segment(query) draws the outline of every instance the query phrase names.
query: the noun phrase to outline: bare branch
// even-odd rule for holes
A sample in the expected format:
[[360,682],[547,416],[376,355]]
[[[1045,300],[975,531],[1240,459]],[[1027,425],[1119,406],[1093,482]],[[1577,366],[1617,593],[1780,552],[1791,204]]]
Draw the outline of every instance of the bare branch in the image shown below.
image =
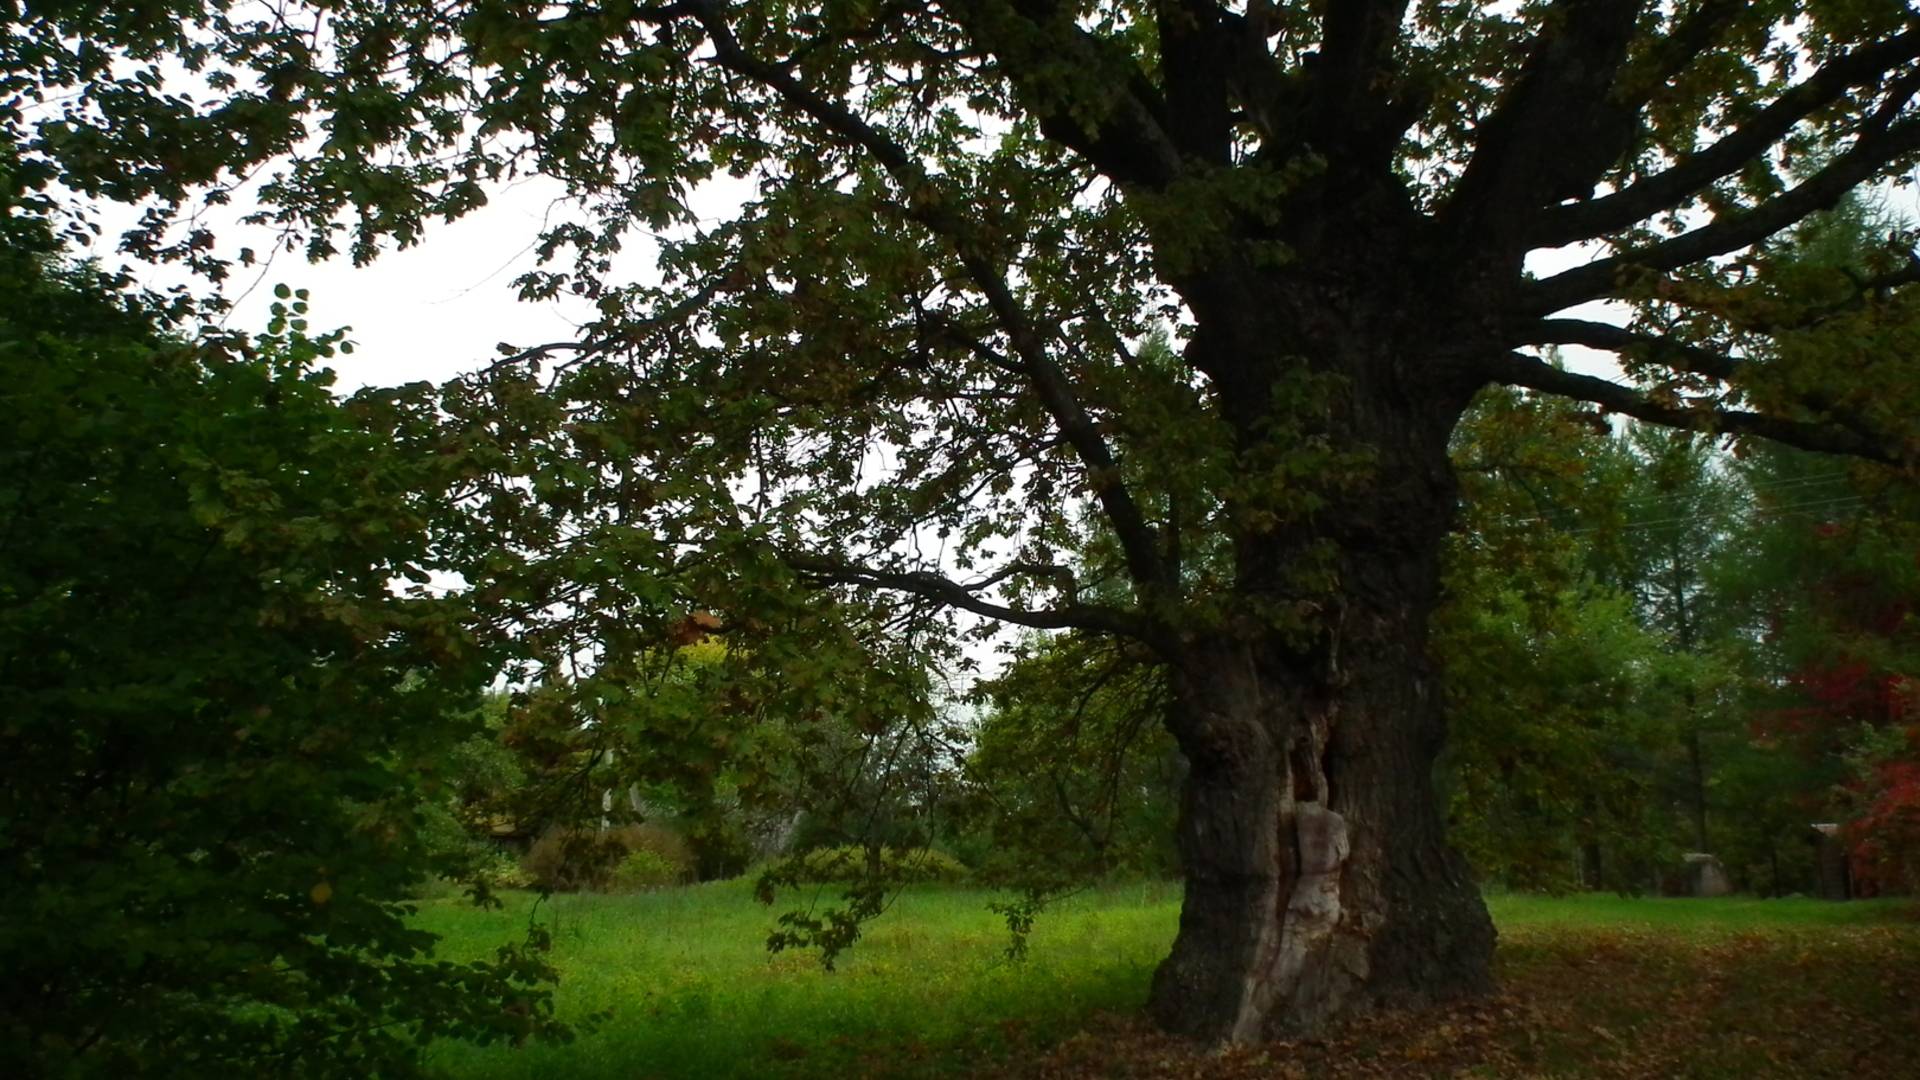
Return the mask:
[[1536,322],[1523,337],[1524,344],[1537,345],[1572,344],[1653,360],[1687,372],[1724,380],[1733,378],[1740,365],[1739,361],[1714,351],[1656,336],[1637,333],[1615,325],[1576,319],[1549,319]]
[[1621,291],[1623,280],[1641,271],[1667,271],[1745,248],[1778,233],[1811,214],[1833,207],[1848,193],[1889,164],[1920,149],[1920,117],[1898,123],[1860,137],[1852,147],[1798,185],[1743,212],[1723,216],[1712,223],[1676,237],[1579,267],[1532,284],[1522,293],[1524,314],[1546,315],[1586,301],[1612,296]]
[[1138,613],[1112,607],[1071,601],[1062,607],[1044,609],[1020,609],[982,599],[979,593],[1021,572],[1054,577],[1063,567],[1035,564],[1016,564],[978,582],[962,583],[926,570],[888,571],[817,555],[787,554],[781,560],[806,577],[820,584],[858,585],[905,593],[1008,623],[1040,629],[1078,629],[1127,637],[1157,645],[1169,639],[1165,628]]
[[1731,175],[1787,135],[1794,126],[1818,110],[1840,100],[1856,87],[1872,84],[1898,65],[1920,57],[1920,31],[1908,31],[1885,41],[1865,46],[1826,64],[1712,145],[1691,155],[1671,167],[1615,193],[1549,211],[1532,241],[1538,246],[1558,246],[1602,237],[1679,205],[1715,181]]
[[1815,452],[1841,454],[1893,465],[1907,464],[1910,454],[1890,443],[1868,438],[1855,431],[1835,425],[1797,421],[1750,412],[1664,403],[1628,386],[1556,368],[1541,359],[1517,352],[1499,357],[1490,367],[1497,381],[1596,404],[1603,408],[1662,426],[1717,435],[1756,436]]

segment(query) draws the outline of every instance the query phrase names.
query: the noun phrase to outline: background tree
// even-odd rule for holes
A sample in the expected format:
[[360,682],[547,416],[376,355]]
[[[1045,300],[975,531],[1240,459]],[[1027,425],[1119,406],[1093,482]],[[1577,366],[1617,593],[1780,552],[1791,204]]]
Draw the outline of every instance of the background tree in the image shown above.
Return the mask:
[[1487,391],[1455,436],[1454,460],[1461,476],[1464,512],[1448,554],[1445,604],[1436,617],[1434,647],[1442,665],[1452,734],[1440,770],[1450,832],[1483,880],[1514,888],[1560,891],[1582,886],[1634,891],[1644,889],[1675,844],[1656,790],[1656,764],[1677,740],[1674,718],[1651,702],[1661,642],[1641,626],[1632,597],[1609,573],[1622,556],[1637,462],[1605,418],[1572,403],[1499,388]]
[[1662,643],[1641,708],[1666,712],[1676,754],[1662,755],[1672,766],[1661,770],[1662,796],[1688,824],[1684,842],[1691,851],[1709,853],[1717,850],[1710,828],[1710,779],[1716,755],[1743,735],[1735,694],[1741,675],[1736,663],[1738,619],[1711,584],[1715,568],[1725,560],[1745,491],[1729,472],[1727,460],[1708,439],[1656,427],[1636,426],[1627,433],[1624,450],[1639,464],[1626,496],[1629,519],[1621,525],[1620,560],[1609,570],[1618,584],[1633,596],[1640,622]]
[[1109,639],[1073,635],[1033,636],[999,675],[981,687],[985,709],[973,736],[965,775],[987,805],[961,853],[979,863],[984,881],[1055,889],[1115,874],[1164,878],[1177,873],[1177,856],[1171,845],[1183,764],[1162,723],[1167,696],[1162,672],[1137,650],[1119,648]]
[[432,938],[407,924],[406,890],[430,874],[463,868],[431,853],[416,807],[442,781],[434,764],[470,725],[457,714],[491,675],[492,662],[465,626],[465,602],[390,586],[436,566],[425,523],[436,512],[419,468],[387,452],[314,368],[338,337],[304,332],[303,303],[289,295],[270,334],[190,337],[151,301],[91,268],[64,262],[28,176],[4,163],[0,223],[0,797],[0,968],[0,1070],[19,1076],[414,1075],[420,1041],[441,1036],[489,1040],[553,1036],[546,964],[532,951],[504,947],[493,961],[453,964],[432,959]]
[[1812,822],[1847,823],[1859,881],[1901,887],[1910,882],[1915,852],[1910,822],[1914,672],[1919,668],[1913,614],[1920,599],[1920,539],[1910,481],[1870,467],[1838,468],[1829,460],[1776,451],[1755,455],[1742,465],[1760,497],[1743,535],[1744,555],[1725,570],[1722,586],[1751,613],[1754,681],[1747,701],[1756,735],[1768,753],[1775,798],[1753,804],[1775,822],[1763,838],[1770,865],[1784,857],[1804,881],[1812,878],[1806,849]]
[[[1493,932],[1462,863],[1447,847],[1428,776],[1445,729],[1427,639],[1455,497],[1447,444],[1477,390],[1501,382],[1591,402],[1657,424],[1901,463],[1910,458],[1911,353],[1756,349],[1840,307],[1884,309],[1915,275],[1898,257],[1873,277],[1778,275],[1753,246],[1920,153],[1920,33],[1904,3],[1554,1],[1512,9],[1448,3],[952,2],[347,3],[246,14],[199,3],[35,9],[6,29],[11,130],[79,192],[157,202],[131,246],[219,271],[220,249],[200,231],[165,229],[192,190],[265,169],[261,213],[323,255],[345,245],[359,259],[481,202],[488,181],[534,169],[568,183],[581,205],[547,232],[527,296],[576,292],[599,306],[579,340],[516,351],[442,401],[469,451],[506,560],[466,568],[476,590],[529,561],[568,568],[571,606],[521,609],[597,645],[538,658],[631,655],[617,643],[693,608],[723,612],[759,652],[833,601],[932,641],[949,609],[1024,626],[1130,637],[1168,671],[1167,725],[1189,763],[1179,833],[1186,887],[1179,937],[1154,983],[1152,1011],[1171,1030],[1223,1040],[1312,1027],[1348,1008],[1449,997],[1486,988]],[[1088,505],[1126,569],[1126,603],[1091,602],[1060,553]],[[1558,343],[1618,351],[1639,387],[1569,373],[1527,351]],[[722,171],[753,181],[739,212],[705,226],[688,193]],[[1129,343],[1166,313],[1183,325],[1177,370],[1141,363]],[[660,235],[657,284],[614,277],[614,255],[639,231]],[[1586,264],[1541,276],[1527,270],[1530,252],[1584,243],[1600,252]],[[1602,299],[1634,307],[1625,327],[1561,314]],[[177,62],[201,73],[191,95],[165,89]]]

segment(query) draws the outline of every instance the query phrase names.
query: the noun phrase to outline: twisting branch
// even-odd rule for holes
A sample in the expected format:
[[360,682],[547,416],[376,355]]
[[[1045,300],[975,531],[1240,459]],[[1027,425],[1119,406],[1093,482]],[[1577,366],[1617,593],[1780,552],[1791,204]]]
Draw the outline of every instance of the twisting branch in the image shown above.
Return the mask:
[[1145,589],[1159,586],[1163,576],[1157,537],[1124,483],[1115,457],[1064,373],[1046,351],[1044,339],[993,262],[973,220],[951,204],[941,188],[908,150],[854,113],[842,100],[827,97],[797,81],[783,70],[746,52],[725,21],[723,6],[713,0],[693,0],[695,16],[712,41],[717,61],[724,67],[775,92],[780,98],[848,143],[871,154],[904,190],[905,212],[948,242],[1005,332],[1019,363],[1043,404],[1084,464],[1091,486],[1120,543],[1135,583]]
[[1616,295],[1636,271],[1664,272],[1726,254],[1765,240],[1811,214],[1829,208],[1887,164],[1920,149],[1920,118],[1899,122],[1860,137],[1854,145],[1802,183],[1743,212],[1726,215],[1705,226],[1664,241],[1581,266],[1532,284],[1522,294],[1522,311],[1528,315],[1546,315],[1583,302]]
[[1920,31],[1911,30],[1886,40],[1854,51],[1823,66],[1707,148],[1690,155],[1673,166],[1610,195],[1554,209],[1544,216],[1533,240],[1536,246],[1557,246],[1603,237],[1680,204],[1712,183],[1730,175],[1775,144],[1810,114],[1843,98],[1851,89],[1873,82],[1898,65],[1920,57]]
[[1664,403],[1626,385],[1559,369],[1536,357],[1511,352],[1496,359],[1490,366],[1496,380],[1510,384],[1595,404],[1609,410],[1662,426],[1719,435],[1758,436],[1806,450],[1847,455],[1892,465],[1907,464],[1910,455],[1903,450],[1839,426],[1790,420],[1752,412]]
[[1078,629],[1127,637],[1161,646],[1170,637],[1165,627],[1137,612],[1101,605],[1071,601],[1060,607],[1041,609],[1016,608],[982,599],[981,592],[1019,574],[1055,577],[1065,568],[1049,564],[1017,564],[979,581],[966,584],[925,570],[885,570],[818,555],[794,553],[781,555],[781,560],[811,582],[826,585],[837,584],[879,588],[900,592],[1017,625],[1040,629]]

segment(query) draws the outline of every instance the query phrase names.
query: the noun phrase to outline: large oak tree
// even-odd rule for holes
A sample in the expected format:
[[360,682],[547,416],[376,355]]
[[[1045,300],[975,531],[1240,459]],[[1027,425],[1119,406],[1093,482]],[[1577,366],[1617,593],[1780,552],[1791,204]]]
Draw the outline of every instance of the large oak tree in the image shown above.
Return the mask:
[[[1808,285],[1775,269],[1769,238],[1920,156],[1920,20],[1903,2],[1544,0],[1523,3],[964,0],[796,3],[351,0],[249,7],[178,0],[140,5],[29,4],[6,32],[12,130],[83,193],[157,200],[133,247],[218,271],[218,247],[194,228],[161,228],[201,188],[266,175],[261,213],[323,255],[344,244],[359,258],[481,204],[491,181],[536,170],[569,184],[578,206],[550,229],[527,295],[581,294],[599,314],[578,340],[514,352],[448,400],[475,433],[550,463],[492,491],[495,508],[544,518],[574,583],[537,601],[598,618],[604,656],[676,603],[700,603],[751,629],[755,607],[811,589],[909,613],[942,606],[1005,622],[1135,638],[1166,664],[1175,701],[1166,721],[1191,765],[1179,830],[1187,883],[1179,937],[1153,983],[1152,1011],[1171,1030],[1225,1040],[1307,1028],[1358,1005],[1448,997],[1485,988],[1494,932],[1461,860],[1446,846],[1428,778],[1444,732],[1427,639],[1455,497],[1447,439],[1478,389],[1496,383],[1530,387],[1665,425],[1908,464],[1913,453],[1906,360],[1830,334],[1818,349],[1758,345],[1898,317],[1914,264],[1893,247],[1876,272]],[[1617,352],[1637,386],[1571,373],[1538,355],[1558,343]],[[689,204],[722,171],[753,181],[737,211],[714,223]],[[1178,326],[1177,364],[1154,363],[1131,347],[1156,320]],[[618,276],[614,254],[638,239],[658,258],[653,283]],[[538,398],[547,434],[484,416]],[[1529,273],[1530,253],[1572,246],[1567,270]],[[1608,299],[1634,314],[1603,322],[1568,310]],[[1126,587],[1086,579],[1109,565]]]

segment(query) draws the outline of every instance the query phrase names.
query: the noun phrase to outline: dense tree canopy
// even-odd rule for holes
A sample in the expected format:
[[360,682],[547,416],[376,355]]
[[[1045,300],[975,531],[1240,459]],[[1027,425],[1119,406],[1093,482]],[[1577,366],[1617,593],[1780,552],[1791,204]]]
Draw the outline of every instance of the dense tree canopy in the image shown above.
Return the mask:
[[0,221],[0,832],[0,1070],[32,1076],[412,1075],[419,1038],[522,1039],[552,1032],[547,968],[536,952],[507,948],[495,960],[454,965],[431,957],[432,938],[407,923],[406,890],[431,872],[457,870],[426,852],[415,805],[437,782],[435,765],[467,725],[455,712],[492,674],[458,599],[390,589],[398,576],[422,576],[433,560],[419,465],[391,455],[332,395],[314,366],[336,339],[281,326],[272,334],[187,338],[146,299],[89,268],[65,265],[35,201],[10,190]]
[[[1491,382],[1529,387],[1669,426],[1907,464],[1912,456],[1911,252],[1892,241],[1858,274],[1773,259],[1768,238],[1920,157],[1920,27],[1902,2],[1544,0],[1530,4],[992,0],[721,3],[336,2],[252,8],[195,2],[28,6],[6,29],[7,127],[33,160],[83,194],[150,203],[131,248],[219,273],[231,253],[194,223],[197,200],[249,196],[296,247],[366,259],[482,202],[491,182],[534,171],[565,181],[578,203],[545,233],[528,297],[587,296],[599,314],[577,340],[515,348],[437,401],[487,531],[463,570],[471,587],[530,628],[528,662],[550,673],[599,657],[582,699],[606,707],[629,664],[692,609],[719,612],[757,663],[774,664],[782,633],[870,635],[843,657],[874,656],[877,630],[907,631],[922,656],[957,611],[1022,625],[1132,638],[1166,667],[1169,729],[1189,763],[1179,836],[1187,887],[1180,937],[1155,983],[1154,1013],[1173,1030],[1228,1040],[1311,1026],[1346,1008],[1472,992],[1486,985],[1492,930],[1459,860],[1446,847],[1426,775],[1445,731],[1426,647],[1455,493],[1446,448],[1474,393]],[[1637,386],[1571,373],[1533,351],[1560,343],[1615,351]],[[716,222],[698,210],[702,185],[724,173],[746,180],[737,207]],[[1176,363],[1159,363],[1134,346],[1155,321],[1177,326]],[[1532,253],[1584,244],[1568,269],[1529,272]],[[637,243],[660,273],[621,277],[615,256]],[[1617,323],[1568,312],[1595,300],[1626,306]],[[787,653],[815,689],[823,654]]]

